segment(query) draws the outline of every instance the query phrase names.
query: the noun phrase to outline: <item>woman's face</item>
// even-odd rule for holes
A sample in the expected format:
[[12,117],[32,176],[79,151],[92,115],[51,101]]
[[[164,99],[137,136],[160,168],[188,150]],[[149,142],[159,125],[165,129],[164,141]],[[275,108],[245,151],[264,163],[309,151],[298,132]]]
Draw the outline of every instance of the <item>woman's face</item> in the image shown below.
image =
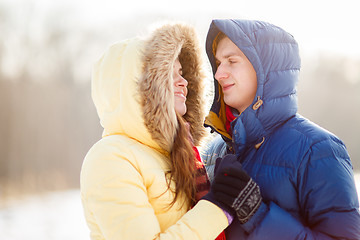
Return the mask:
[[187,87],[188,83],[187,80],[182,77],[182,67],[178,59],[175,60],[173,67],[174,95],[174,99],[175,111],[179,114],[183,116],[186,113],[187,109],[186,105]]

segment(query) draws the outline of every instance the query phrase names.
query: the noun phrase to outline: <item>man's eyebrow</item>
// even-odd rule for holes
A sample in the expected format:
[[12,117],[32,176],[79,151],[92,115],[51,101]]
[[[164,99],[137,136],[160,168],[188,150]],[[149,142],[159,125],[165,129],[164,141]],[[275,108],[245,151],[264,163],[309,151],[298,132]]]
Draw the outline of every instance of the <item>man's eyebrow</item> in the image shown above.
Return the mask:
[[[228,58],[236,56],[236,57],[240,57],[242,56],[238,53],[234,52],[231,52],[227,54],[221,57],[221,58],[228,59]],[[214,56],[216,61],[220,61],[219,60],[216,56],[217,55]]]

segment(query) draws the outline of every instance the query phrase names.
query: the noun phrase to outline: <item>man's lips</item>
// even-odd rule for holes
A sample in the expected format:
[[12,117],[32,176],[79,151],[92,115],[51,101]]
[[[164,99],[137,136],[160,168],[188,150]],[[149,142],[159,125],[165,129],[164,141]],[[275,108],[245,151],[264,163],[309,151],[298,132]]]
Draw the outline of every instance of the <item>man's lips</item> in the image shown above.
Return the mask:
[[222,86],[223,91],[225,91],[229,89],[235,85],[236,84],[226,84]]

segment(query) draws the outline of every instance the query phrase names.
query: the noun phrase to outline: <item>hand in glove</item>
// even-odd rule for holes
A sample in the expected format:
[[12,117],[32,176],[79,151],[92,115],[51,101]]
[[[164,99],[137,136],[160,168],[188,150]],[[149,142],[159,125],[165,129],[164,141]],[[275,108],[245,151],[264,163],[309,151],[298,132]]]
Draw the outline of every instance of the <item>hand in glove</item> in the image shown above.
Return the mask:
[[[229,225],[232,223],[235,213],[233,209],[229,206],[221,201],[217,201],[220,200],[216,198],[214,194],[213,184],[211,184],[210,191],[201,199],[207,200],[213,203],[223,210],[223,211],[225,214],[227,216]],[[214,174],[215,176],[219,168],[220,163],[222,162],[222,158],[218,157],[216,160],[214,171]],[[236,155],[232,155],[230,156],[234,156]]]
[[239,220],[242,224],[247,222],[255,213],[261,205],[262,199],[259,187],[242,168],[242,165],[237,160],[236,155],[226,155],[221,161],[216,170],[215,177],[211,187],[211,192],[213,193],[215,200],[234,210]]

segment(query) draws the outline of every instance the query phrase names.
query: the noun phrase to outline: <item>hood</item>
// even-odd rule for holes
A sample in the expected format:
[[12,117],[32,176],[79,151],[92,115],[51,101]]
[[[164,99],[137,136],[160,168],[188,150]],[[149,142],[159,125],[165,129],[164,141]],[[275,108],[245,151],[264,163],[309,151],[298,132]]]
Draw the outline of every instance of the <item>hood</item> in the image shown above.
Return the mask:
[[178,126],[177,118],[174,107],[174,95],[172,74],[173,64],[178,56],[183,69],[183,77],[188,81],[187,112],[183,117],[190,124],[190,131],[196,146],[204,133],[201,119],[204,119],[203,106],[203,88],[204,74],[202,68],[202,60],[197,38],[193,28],[182,24],[168,24],[155,30],[146,39],[138,38],[128,39],[115,44],[109,48],[95,65],[92,77],[92,97],[103,128],[103,137],[118,134],[127,136],[153,148],[170,152]]
[[[206,40],[206,51],[212,67],[213,73],[216,74],[216,64],[213,52],[213,42],[220,31],[229,37],[242,51],[247,57],[252,64],[257,74],[257,92],[252,104],[245,110],[241,114],[236,120],[236,124],[241,132],[237,131],[241,138],[240,142],[244,144],[255,144],[261,142],[263,138],[270,134],[275,128],[296,114],[297,110],[297,102],[296,85],[298,80],[301,62],[300,59],[298,46],[293,36],[282,29],[269,23],[259,21],[245,20],[222,19],[212,21]],[[232,136],[225,131],[225,105],[220,87],[214,77],[214,100],[209,114],[206,118],[205,125],[220,133],[226,139],[231,140]]]

